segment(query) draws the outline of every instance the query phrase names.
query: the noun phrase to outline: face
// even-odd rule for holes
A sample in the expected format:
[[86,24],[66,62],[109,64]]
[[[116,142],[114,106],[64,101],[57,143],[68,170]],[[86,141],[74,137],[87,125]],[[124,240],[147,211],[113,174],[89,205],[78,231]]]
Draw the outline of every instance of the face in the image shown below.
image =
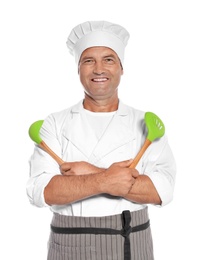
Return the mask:
[[117,92],[120,81],[123,71],[120,61],[116,53],[112,49],[105,47],[92,47],[87,49],[82,53],[79,64],[79,70],[80,80],[84,88],[85,94],[92,99],[97,100],[101,100],[108,99],[113,97],[117,97]]

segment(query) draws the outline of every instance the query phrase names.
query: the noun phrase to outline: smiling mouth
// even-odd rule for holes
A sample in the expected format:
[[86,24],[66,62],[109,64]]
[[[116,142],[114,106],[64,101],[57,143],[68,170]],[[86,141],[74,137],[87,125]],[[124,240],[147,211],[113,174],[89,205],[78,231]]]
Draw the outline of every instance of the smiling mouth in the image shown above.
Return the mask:
[[109,79],[107,78],[93,78],[92,81],[94,82],[103,83],[101,82],[105,82]]

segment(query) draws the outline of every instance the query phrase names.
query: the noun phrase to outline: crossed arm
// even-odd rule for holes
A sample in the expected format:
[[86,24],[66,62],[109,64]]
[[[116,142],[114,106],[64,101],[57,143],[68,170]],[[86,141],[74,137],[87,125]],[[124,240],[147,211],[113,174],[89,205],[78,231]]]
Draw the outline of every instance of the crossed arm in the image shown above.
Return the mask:
[[46,203],[50,205],[58,205],[67,204],[100,194],[108,194],[115,196],[123,197],[129,200],[137,203],[146,204],[150,203],[159,205],[161,204],[161,200],[155,187],[149,177],[145,175],[139,175],[139,172],[135,169],[130,169],[129,166],[133,161],[129,160],[112,164],[109,168],[105,169],[99,168],[86,162],[65,162],[60,168],[62,175],[57,175],[53,177],[45,188],[44,193]]

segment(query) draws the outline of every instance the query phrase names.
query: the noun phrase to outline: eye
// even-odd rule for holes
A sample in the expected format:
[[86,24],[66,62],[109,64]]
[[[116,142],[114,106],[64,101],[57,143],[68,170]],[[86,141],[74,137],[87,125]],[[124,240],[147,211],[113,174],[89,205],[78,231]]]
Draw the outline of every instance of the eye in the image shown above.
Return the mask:
[[113,58],[111,57],[106,57],[105,60],[106,63],[109,64],[113,64],[115,62]]
[[88,59],[83,62],[87,63],[92,62],[92,59]]
[[94,63],[94,60],[92,59],[86,59],[81,62],[84,64],[90,64]]

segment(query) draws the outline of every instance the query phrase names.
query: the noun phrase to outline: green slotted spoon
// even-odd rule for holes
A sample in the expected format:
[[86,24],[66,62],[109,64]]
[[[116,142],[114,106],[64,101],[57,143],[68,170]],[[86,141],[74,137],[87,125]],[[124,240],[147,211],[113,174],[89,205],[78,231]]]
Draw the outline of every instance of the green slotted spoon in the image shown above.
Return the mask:
[[64,163],[64,161],[48,147],[48,145],[41,139],[40,134],[40,130],[44,121],[45,120],[39,120],[35,122],[29,127],[29,135],[32,140],[36,143],[44,150],[54,159],[55,159],[58,164],[60,165]]
[[144,119],[148,132],[146,139],[143,145],[138,153],[134,159],[132,163],[129,167],[130,168],[135,168],[137,165],[142,156],[151,143],[155,140],[160,138],[164,135],[165,131],[165,127],[164,124],[160,118],[155,114],[151,112],[146,112],[145,115]]

